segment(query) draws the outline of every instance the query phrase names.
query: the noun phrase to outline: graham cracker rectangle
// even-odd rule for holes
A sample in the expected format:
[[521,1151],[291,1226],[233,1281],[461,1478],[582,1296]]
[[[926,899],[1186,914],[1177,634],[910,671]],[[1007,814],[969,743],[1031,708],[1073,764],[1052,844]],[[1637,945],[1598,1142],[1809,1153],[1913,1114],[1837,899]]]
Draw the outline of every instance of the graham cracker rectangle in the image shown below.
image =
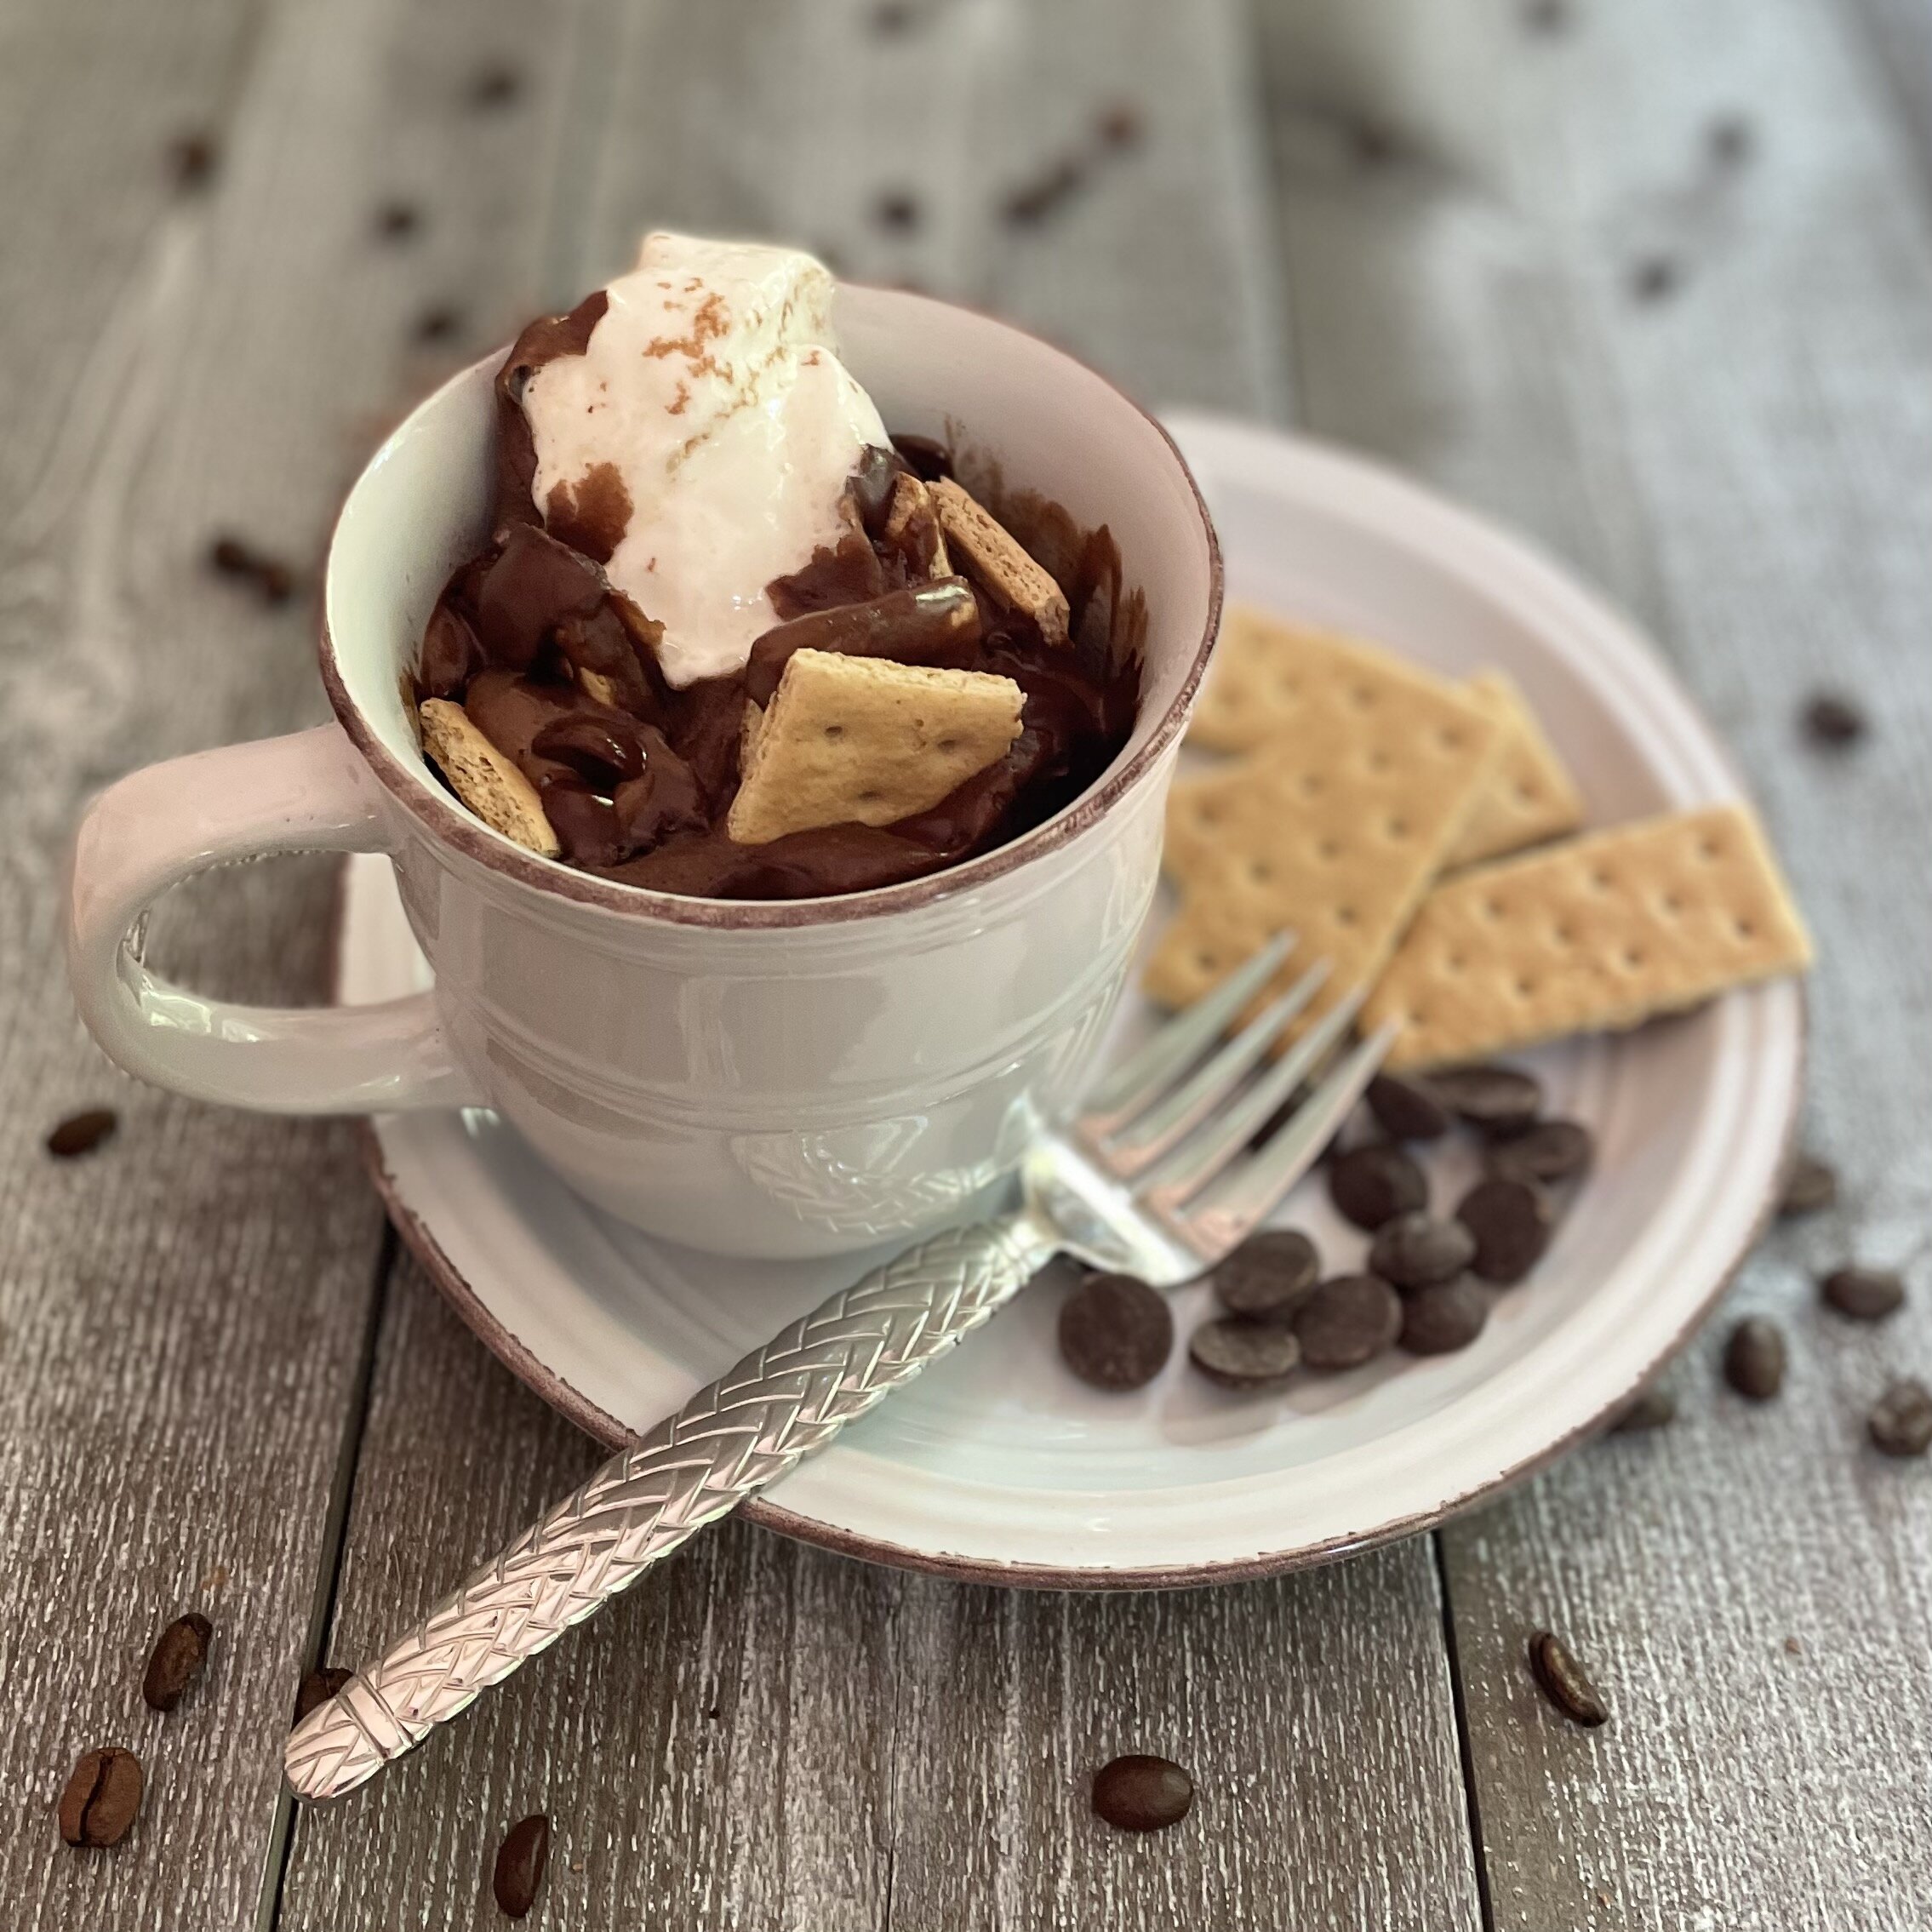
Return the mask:
[[1517,686],[1503,672],[1492,668],[1478,672],[1460,687],[1465,694],[1492,712],[1506,731],[1495,774],[1444,863],[1449,870],[1478,863],[1574,832],[1583,823],[1584,806],[1580,793]]
[[1347,991],[1371,982],[1457,837],[1491,771],[1504,729],[1483,708],[1445,683],[1383,654],[1327,637],[1303,637],[1295,659],[1293,705],[1260,750],[1202,778],[1177,780],[1171,792],[1164,861],[1182,890],[1182,907],[1154,952],[1144,982],[1152,997],[1177,1006],[1197,998],[1272,935],[1292,926],[1300,940],[1276,984],[1283,987],[1320,957],[1334,967],[1304,1026]]
[[1580,1032],[1626,1029],[1655,1015],[1685,1009],[1731,987],[1804,968],[1811,957],[1809,940],[1753,814],[1742,803],[1728,803],[1620,826],[1454,877],[1430,894],[1366,1003],[1360,1022],[1365,1032],[1392,1020],[1402,1027],[1386,1064],[1392,1070],[1455,1063]]
[[463,803],[487,825],[518,844],[547,857],[558,857],[562,845],[544,810],[540,796],[518,766],[486,736],[458,702],[433,698],[420,704],[418,715],[423,746]]

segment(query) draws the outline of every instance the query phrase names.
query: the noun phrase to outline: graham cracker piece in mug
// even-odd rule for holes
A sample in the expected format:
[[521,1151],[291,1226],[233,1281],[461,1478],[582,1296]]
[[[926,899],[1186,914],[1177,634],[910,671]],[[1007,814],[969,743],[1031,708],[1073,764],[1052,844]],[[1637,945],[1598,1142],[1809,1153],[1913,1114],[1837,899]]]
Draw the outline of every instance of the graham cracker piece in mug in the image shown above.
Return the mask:
[[957,554],[974,579],[1006,605],[1032,616],[1045,644],[1056,649],[1069,646],[1070,611],[1066,597],[1053,577],[985,508],[953,479],[943,477],[929,486],[942,537]]
[[930,809],[975,774],[1001,758],[1020,732],[1024,695],[1017,683],[1003,677],[801,649],[791,655],[761,721],[746,720],[742,781],[727,820],[728,835],[738,843],[761,844],[793,832],[843,822],[884,826]]
[[1152,997],[1178,1007],[1198,997],[1274,934],[1292,926],[1300,940],[1274,985],[1283,987],[1319,957],[1334,968],[1303,1025],[1348,991],[1372,981],[1460,832],[1495,763],[1503,729],[1488,712],[1449,687],[1381,654],[1324,639],[1312,646],[1299,669],[1295,709],[1256,752],[1201,778],[1177,780],[1170,794],[1165,862],[1181,889],[1183,906],[1155,950],[1144,981]]
[[1445,863],[1451,869],[1482,862],[1575,831],[1584,820],[1582,796],[1518,687],[1504,672],[1490,667],[1477,673],[1460,687],[1465,694],[1492,712],[1506,729],[1495,772]]
[[1657,1015],[1683,1009],[1733,986],[1803,969],[1811,958],[1809,940],[1753,814],[1740,803],[1638,821],[1455,876],[1431,893],[1367,1003],[1361,1021],[1365,1031],[1394,1020],[1402,1029],[1386,1063],[1392,1070],[1454,1063],[1580,1032],[1626,1029]]
[[485,735],[458,702],[433,698],[420,704],[419,713],[424,750],[445,775],[460,801],[487,825],[518,844],[547,857],[557,857],[562,846],[543,809],[539,794],[515,763]]

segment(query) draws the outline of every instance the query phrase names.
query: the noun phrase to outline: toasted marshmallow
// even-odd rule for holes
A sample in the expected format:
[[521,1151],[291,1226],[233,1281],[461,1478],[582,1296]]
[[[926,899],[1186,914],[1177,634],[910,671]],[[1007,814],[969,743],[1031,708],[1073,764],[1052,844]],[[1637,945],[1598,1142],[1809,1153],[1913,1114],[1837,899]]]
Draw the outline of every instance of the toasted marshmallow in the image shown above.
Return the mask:
[[657,654],[667,681],[678,687],[741,669],[755,637],[780,620],[764,587],[840,538],[843,491],[864,447],[888,441],[878,412],[836,356],[829,315],[836,284],[824,265],[803,252],[655,232],[644,237],[636,271],[609,285],[609,305],[581,356],[562,356],[534,372],[523,396],[537,457],[533,494],[540,512],[595,492],[610,502],[612,470],[629,501],[629,518],[605,565],[611,582],[665,629]]

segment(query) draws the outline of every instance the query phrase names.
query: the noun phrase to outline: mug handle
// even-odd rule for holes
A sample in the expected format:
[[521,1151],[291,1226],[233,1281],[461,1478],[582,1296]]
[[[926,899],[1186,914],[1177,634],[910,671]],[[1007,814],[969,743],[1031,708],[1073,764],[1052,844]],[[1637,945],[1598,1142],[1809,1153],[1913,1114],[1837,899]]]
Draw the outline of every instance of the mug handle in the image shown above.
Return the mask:
[[377,788],[345,734],[334,723],[290,735],[194,754],[135,772],[111,786],[89,806],[78,827],[70,861],[66,947],[71,984],[83,1017],[101,1049],[132,1075],[193,1098],[285,1115],[385,1112],[477,1104],[476,1086],[449,1051],[432,992],[357,1008],[305,1009],[248,1006],[206,998],[150,974],[140,959],[147,911],[173,885],[214,865],[295,851],[391,850]]

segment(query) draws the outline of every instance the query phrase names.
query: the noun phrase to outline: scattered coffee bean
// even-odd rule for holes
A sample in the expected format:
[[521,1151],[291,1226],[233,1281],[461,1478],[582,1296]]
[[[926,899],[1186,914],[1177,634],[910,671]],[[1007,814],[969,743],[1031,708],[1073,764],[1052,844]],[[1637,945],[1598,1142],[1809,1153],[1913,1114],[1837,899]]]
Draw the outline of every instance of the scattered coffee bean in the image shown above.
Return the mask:
[[45,1144],[48,1152],[58,1158],[71,1159],[94,1151],[113,1135],[117,1126],[117,1116],[112,1109],[100,1108],[85,1110],[63,1119],[48,1135]]
[[1401,1148],[1384,1144],[1373,1144],[1346,1151],[1337,1157],[1328,1171],[1330,1197],[1340,1212],[1357,1226],[1372,1232],[1398,1215],[1427,1207],[1428,1181],[1420,1167]]
[[1278,1323],[1230,1316],[1209,1321],[1196,1328],[1189,1341],[1189,1357],[1194,1366],[1212,1380],[1231,1388],[1249,1389],[1283,1380],[1299,1364],[1300,1346],[1292,1330]]
[[190,1612],[175,1620],[163,1631],[151,1652],[143,1679],[142,1694],[145,1702],[156,1712],[171,1712],[200,1676],[204,1666],[213,1632],[209,1620],[199,1612]]
[[1432,1140],[1447,1133],[1453,1123],[1450,1113],[1424,1081],[1380,1074],[1370,1083],[1366,1094],[1367,1104],[1380,1125],[1392,1138],[1399,1140]]
[[893,231],[909,233],[919,226],[922,216],[921,204],[916,196],[907,191],[896,191],[882,194],[874,203],[874,217],[880,226]]
[[1485,1156],[1485,1171],[1495,1177],[1549,1183],[1578,1179],[1587,1174],[1595,1157],[1594,1140],[1589,1130],[1580,1123],[1568,1119],[1543,1120],[1522,1131],[1494,1142]]
[[1285,1319],[1298,1302],[1316,1285],[1320,1275],[1320,1258],[1312,1240],[1298,1230],[1266,1230],[1250,1237],[1215,1267],[1212,1278],[1217,1300],[1230,1314],[1259,1319]]
[[1549,1701],[1558,1710],[1580,1725],[1592,1729],[1607,1722],[1609,1709],[1566,1646],[1552,1632],[1540,1632],[1531,1637],[1528,1657],[1535,1678]]
[[1064,1361],[1077,1376],[1095,1386],[1119,1392],[1142,1387],[1157,1375],[1172,1352],[1174,1322],[1168,1300],[1146,1283],[1123,1274],[1093,1274],[1067,1296],[1060,1311],[1057,1335]]
[[1192,1808],[1193,1783],[1185,1769],[1164,1758],[1150,1755],[1130,1755],[1116,1758],[1096,1772],[1092,1786],[1092,1808],[1100,1820],[1118,1829],[1140,1832],[1163,1829],[1179,1822]]
[[882,0],[882,3],[876,7],[871,18],[873,31],[883,37],[904,31],[915,24],[915,9],[906,0]]
[[1471,1266],[1478,1278],[1498,1285],[1511,1285],[1522,1280],[1542,1257],[1552,1238],[1555,1223],[1554,1206],[1547,1192],[1535,1180],[1490,1177],[1479,1182],[1462,1198],[1455,1215],[1474,1237],[1476,1250]]
[[212,540],[208,554],[209,564],[219,574],[241,577],[252,577],[256,567],[254,550],[242,540],[231,534],[223,534]]
[[284,604],[294,595],[296,585],[294,571],[286,564],[275,559],[263,559],[259,564],[255,575],[258,591],[265,602],[272,605]]
[[1532,1076],[1518,1069],[1486,1063],[1438,1071],[1428,1076],[1430,1090],[1451,1112],[1468,1123],[1488,1133],[1506,1134],[1528,1129],[1540,1115],[1545,1100],[1541,1083]]
[[294,1706],[295,1721],[299,1723],[323,1704],[333,1698],[352,1678],[353,1672],[341,1667],[322,1666],[308,1672],[300,1683]]
[[1476,1252],[1475,1238],[1460,1220],[1441,1220],[1420,1209],[1400,1215],[1378,1229],[1368,1253],[1368,1269],[1403,1291],[1416,1291],[1452,1280],[1471,1265]]
[[1805,737],[1816,746],[1835,750],[1845,748],[1864,738],[1869,724],[1862,707],[1843,694],[1820,691],[1807,700],[1801,717]]
[[467,96],[473,107],[494,109],[510,105],[517,100],[522,90],[523,82],[521,73],[506,61],[489,64],[477,70],[472,78]]
[[422,312],[416,319],[412,330],[414,340],[420,343],[428,344],[449,340],[458,334],[462,324],[460,312],[449,305],[434,305]]
[[1736,168],[1750,159],[1755,148],[1755,133],[1751,123],[1741,115],[1730,114],[1712,120],[1706,131],[1706,146],[1712,162],[1721,168]]
[[1723,1374],[1732,1389],[1754,1402],[1767,1402],[1778,1395],[1783,1384],[1787,1358],[1786,1346],[1781,1330],[1766,1318],[1753,1317],[1741,1320],[1731,1332],[1723,1357]]
[[100,1849],[117,1843],[131,1826],[140,1807],[144,1781],[140,1761],[131,1752],[117,1747],[104,1747],[89,1752],[77,1761],[58,1803],[58,1820],[61,1838],[71,1845]]
[[420,214],[417,208],[410,203],[398,200],[385,203],[377,212],[375,225],[378,234],[388,240],[401,240],[414,235],[420,226]]
[[207,186],[214,174],[219,160],[219,146],[213,135],[203,130],[191,130],[177,137],[169,146],[169,162],[177,191],[190,194]]
[[1794,1636],[1787,1636],[1783,1641],[1783,1649],[1787,1655],[1795,1657],[1803,1655],[1803,1647],[1800,1640]]
[[1663,1427],[1674,1420],[1678,1408],[1675,1392],[1666,1386],[1655,1384],[1642,1391],[1620,1411],[1609,1426],[1610,1433],[1643,1432]]
[[1522,16],[1525,28],[1534,33],[1556,35],[1566,30],[1570,21],[1568,0],[1526,0]]
[[1905,1285],[1900,1274],[1890,1271],[1846,1266],[1825,1276],[1820,1286],[1825,1301],[1838,1312],[1852,1319],[1865,1322],[1878,1322],[1896,1312],[1905,1300]]
[[1143,117],[1136,107],[1128,102],[1114,102],[1103,108],[1095,123],[1095,133],[1102,146],[1115,151],[1124,151],[1137,146],[1144,136],[1145,126]]
[[1682,277],[1678,263],[1668,256],[1656,255],[1645,258],[1636,264],[1629,273],[1628,286],[1632,298],[1641,303],[1653,303],[1665,299],[1677,291]]
[[493,1893],[498,1906],[509,1918],[520,1919],[531,1912],[546,1867],[552,1829],[546,1815],[540,1812],[526,1817],[512,1827],[497,1850],[493,1869]]
[[287,602],[296,588],[295,572],[284,562],[257,550],[243,540],[230,534],[217,537],[209,546],[207,562],[218,574],[252,583],[265,602],[273,605]]
[[1399,1345],[1407,1353],[1427,1357],[1456,1352],[1473,1343],[1483,1331],[1489,1309],[1489,1297],[1475,1282],[1465,1278],[1429,1286],[1405,1298]]
[[1836,1172],[1826,1162],[1802,1151],[1793,1156],[1786,1169],[1778,1210],[1782,1217],[1795,1217],[1821,1211],[1835,1204],[1839,1186]]
[[1912,1458],[1923,1455],[1932,1445],[1932,1391],[1922,1381],[1909,1379],[1895,1381],[1888,1387],[1869,1414],[1867,1426],[1871,1440],[1880,1451],[1893,1457]]
[[1072,198],[1085,186],[1089,169],[1078,157],[1068,155],[1049,165],[1033,180],[1010,192],[1002,204],[1003,219],[1011,226],[1032,226],[1039,224]]
[[1320,1284],[1298,1307],[1291,1323],[1306,1367],[1318,1373],[1337,1372],[1359,1367],[1393,1346],[1403,1326],[1403,1300],[1386,1281],[1372,1274],[1335,1277]]

